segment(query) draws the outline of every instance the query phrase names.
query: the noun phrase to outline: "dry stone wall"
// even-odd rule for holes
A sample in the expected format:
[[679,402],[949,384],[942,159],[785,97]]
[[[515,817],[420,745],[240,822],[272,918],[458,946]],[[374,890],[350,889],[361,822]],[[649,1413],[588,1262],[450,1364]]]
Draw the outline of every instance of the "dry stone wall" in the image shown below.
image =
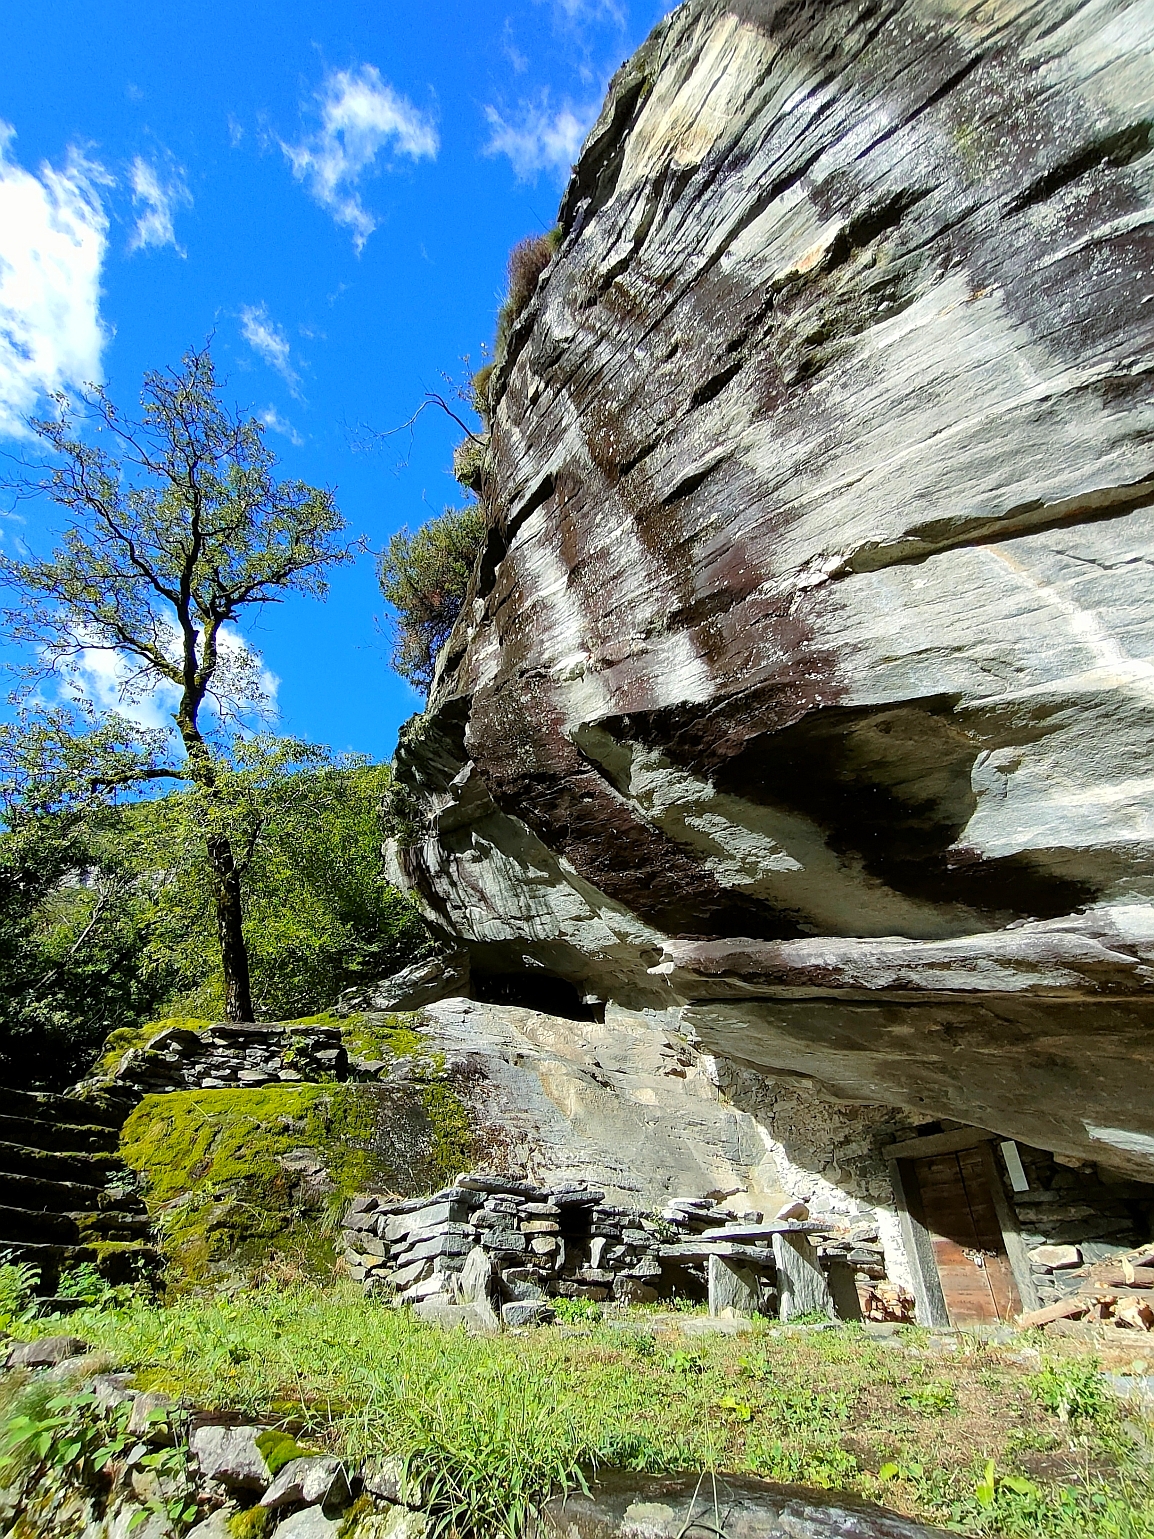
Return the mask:
[[118,1090],[144,1095],[191,1089],[258,1088],[268,1084],[347,1079],[349,1062],[340,1027],[309,1024],[249,1024],[217,1023],[198,1030],[175,1024],[158,1032],[143,1047],[126,1052],[111,1076]]
[[806,1207],[794,1203],[774,1219],[746,1209],[739,1214],[707,1198],[674,1198],[659,1212],[632,1209],[607,1201],[605,1193],[578,1182],[547,1189],[491,1173],[469,1173],[429,1198],[400,1202],[367,1193],[352,1200],[343,1222],[344,1264],[353,1277],[398,1304],[471,1311],[486,1326],[539,1324],[551,1319],[550,1298],[641,1304],[671,1297],[708,1300],[712,1314],[779,1312],[785,1317],[817,1310],[851,1319],[903,1319],[911,1316],[912,1300],[887,1285],[885,1257],[876,1226],[868,1218],[847,1222],[828,1215],[810,1221]]

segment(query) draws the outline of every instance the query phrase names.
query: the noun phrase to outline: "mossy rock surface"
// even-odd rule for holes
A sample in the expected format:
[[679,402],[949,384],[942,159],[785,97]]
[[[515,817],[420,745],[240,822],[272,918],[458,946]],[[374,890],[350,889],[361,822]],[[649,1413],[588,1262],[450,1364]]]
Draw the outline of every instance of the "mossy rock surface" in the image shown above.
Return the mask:
[[[336,1261],[333,1244],[348,1197],[365,1189],[411,1197],[435,1190],[472,1162],[474,1139],[467,1108],[447,1080],[431,1079],[419,1084],[287,1084],[254,1088],[180,1091],[146,1096],[126,1120],[121,1138],[121,1156],[142,1177],[146,1202],[156,1222],[172,1288],[180,1290],[268,1278],[320,1280],[331,1278]],[[406,1026],[384,1027],[393,1033],[394,1056],[418,1056],[421,1039]]]

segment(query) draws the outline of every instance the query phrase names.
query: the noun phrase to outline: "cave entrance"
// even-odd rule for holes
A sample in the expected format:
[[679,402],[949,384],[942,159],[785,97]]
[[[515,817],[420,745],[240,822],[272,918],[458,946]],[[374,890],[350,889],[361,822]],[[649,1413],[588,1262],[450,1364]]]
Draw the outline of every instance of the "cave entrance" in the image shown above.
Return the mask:
[[918,1318],[925,1324],[954,1327],[1006,1323],[1037,1302],[1025,1249],[993,1154],[992,1135],[984,1130],[961,1128],[892,1145],[887,1150],[918,1303]]

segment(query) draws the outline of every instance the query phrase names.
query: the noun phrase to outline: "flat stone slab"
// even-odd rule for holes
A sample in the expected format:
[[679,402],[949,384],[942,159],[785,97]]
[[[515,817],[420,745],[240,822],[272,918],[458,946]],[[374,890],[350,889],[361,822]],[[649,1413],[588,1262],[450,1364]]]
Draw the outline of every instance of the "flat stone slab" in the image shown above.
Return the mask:
[[699,1236],[699,1240],[718,1241],[732,1240],[742,1243],[752,1243],[759,1240],[771,1240],[776,1235],[788,1233],[828,1233],[828,1226],[812,1223],[782,1220],[777,1222],[753,1224],[730,1224],[704,1230]]
[[774,1266],[774,1256],[769,1246],[758,1246],[729,1241],[714,1241],[697,1240],[681,1244],[661,1246],[657,1254],[662,1262],[684,1262],[707,1261],[709,1257],[715,1256],[767,1267]]
[[933,1539],[946,1533],[846,1494],[770,1483],[741,1477],[707,1476],[646,1477],[628,1472],[614,1472],[597,1481],[590,1493],[575,1492],[546,1504],[541,1525],[542,1535],[566,1539],[680,1539],[721,1533],[725,1539]]

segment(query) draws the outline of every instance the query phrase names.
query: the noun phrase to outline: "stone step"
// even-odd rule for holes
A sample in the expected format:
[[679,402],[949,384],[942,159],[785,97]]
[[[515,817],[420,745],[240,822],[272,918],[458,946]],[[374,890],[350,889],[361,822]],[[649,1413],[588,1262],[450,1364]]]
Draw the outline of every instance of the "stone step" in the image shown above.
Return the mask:
[[22,1117],[44,1122],[57,1122],[74,1125],[101,1126],[118,1131],[131,1107],[129,1103],[87,1098],[42,1092],[30,1092],[0,1086],[0,1115]]
[[18,1243],[40,1243],[73,1245],[99,1241],[126,1241],[139,1238],[148,1233],[151,1225],[146,1214],[63,1213],[38,1211],[0,1204],[0,1252]]
[[118,1134],[116,1129],[100,1124],[71,1124],[37,1119],[0,1112],[0,1141],[18,1144],[28,1148],[69,1153],[114,1153],[118,1144]]
[[125,1168],[122,1161],[112,1153],[58,1152],[0,1140],[0,1178],[10,1175],[26,1175],[61,1181],[71,1181],[102,1187],[110,1175]]
[[135,1196],[113,1198],[100,1186],[25,1174],[6,1174],[3,1182],[6,1198],[21,1209],[70,1214],[87,1213],[106,1215],[137,1214],[144,1211],[142,1202]]
[[5,1256],[16,1262],[30,1265],[36,1268],[40,1278],[37,1294],[51,1296],[59,1285],[61,1275],[85,1264],[94,1265],[110,1283],[134,1282],[159,1266],[160,1257],[156,1249],[148,1245],[132,1242],[92,1245],[75,1245],[55,1243],[16,1241],[3,1246]]

